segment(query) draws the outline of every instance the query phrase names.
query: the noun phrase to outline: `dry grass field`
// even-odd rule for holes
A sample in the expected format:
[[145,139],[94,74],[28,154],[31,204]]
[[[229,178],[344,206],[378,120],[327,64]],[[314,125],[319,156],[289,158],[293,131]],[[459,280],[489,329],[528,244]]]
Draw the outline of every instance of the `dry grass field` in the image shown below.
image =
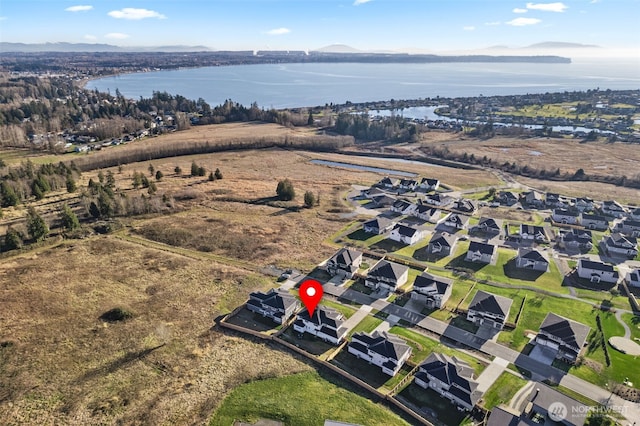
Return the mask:
[[457,138],[446,141],[436,140],[423,142],[424,145],[439,146],[445,146],[452,152],[473,154],[477,159],[486,156],[500,163],[509,162],[515,162],[522,166],[528,166],[540,169],[554,170],[558,168],[563,172],[573,173],[581,167],[588,174],[614,175],[619,176],[625,175],[631,177],[639,173],[640,167],[640,146],[632,144],[596,142],[582,143],[578,140],[558,138],[534,138],[526,139],[498,137],[485,140],[480,140],[468,138]]

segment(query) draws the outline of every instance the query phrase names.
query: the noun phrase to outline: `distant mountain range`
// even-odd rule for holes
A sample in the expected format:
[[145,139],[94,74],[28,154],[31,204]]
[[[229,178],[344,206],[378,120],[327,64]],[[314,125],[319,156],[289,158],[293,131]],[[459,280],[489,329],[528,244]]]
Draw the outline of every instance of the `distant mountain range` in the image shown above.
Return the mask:
[[168,46],[138,47],[122,47],[108,44],[88,43],[67,43],[65,42],[32,44],[20,43],[0,42],[0,52],[184,52],[211,51],[213,50],[205,46],[182,46],[184,45]]

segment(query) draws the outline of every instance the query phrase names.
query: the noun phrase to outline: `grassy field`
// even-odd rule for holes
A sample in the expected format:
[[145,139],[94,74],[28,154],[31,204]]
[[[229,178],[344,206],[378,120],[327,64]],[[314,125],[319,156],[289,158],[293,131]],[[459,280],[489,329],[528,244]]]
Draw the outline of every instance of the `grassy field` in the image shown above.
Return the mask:
[[228,426],[239,420],[253,423],[260,419],[268,419],[281,421],[286,425],[323,425],[326,419],[368,425],[407,425],[408,423],[385,407],[374,403],[368,399],[344,389],[347,384],[340,381],[340,386],[333,383],[336,379],[329,380],[315,372],[308,372],[282,377],[255,381],[241,385],[232,392],[215,412],[209,424],[213,426]]
[[527,381],[516,376],[515,375],[505,371],[503,372],[482,397],[482,406],[486,409],[490,410],[500,404],[508,404],[519,389],[526,385]]
[[343,314],[345,318],[349,318],[357,311],[354,308],[329,300],[325,297],[320,304],[334,309]]
[[355,333],[360,332],[370,333],[379,325],[381,324],[383,320],[370,315],[366,315],[364,319],[357,324],[353,329],[349,331],[349,336]]
[[635,315],[630,313],[623,313],[622,318],[629,327],[631,332],[632,339],[640,339],[640,316]]

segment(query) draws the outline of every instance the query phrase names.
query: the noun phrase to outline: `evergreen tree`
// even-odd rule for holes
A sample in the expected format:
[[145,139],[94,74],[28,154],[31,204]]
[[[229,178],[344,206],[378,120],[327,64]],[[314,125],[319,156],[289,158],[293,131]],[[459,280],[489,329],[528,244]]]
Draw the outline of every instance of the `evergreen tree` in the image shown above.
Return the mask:
[[76,183],[71,174],[68,174],[66,180],[66,184],[67,192],[72,193],[76,191],[77,190],[77,186]]
[[286,179],[279,181],[276,190],[279,199],[285,201],[289,201],[295,199],[295,191],[292,183],[289,179]]
[[13,250],[21,248],[23,244],[23,239],[20,233],[12,227],[10,225],[7,229],[4,240],[4,250]]
[[36,241],[39,241],[45,238],[49,231],[49,229],[46,223],[43,218],[39,215],[33,207],[29,207],[27,213],[27,231],[30,237]]
[[155,179],[158,181],[162,180],[163,176],[164,176],[162,172],[163,171],[157,170],[156,174],[155,175]]
[[140,173],[136,171],[133,176],[133,185],[134,189],[138,189],[142,184],[142,180],[141,173]]
[[100,184],[104,184],[105,178],[105,176],[102,170],[100,170],[98,174],[98,179]]
[[19,202],[19,198],[12,187],[6,182],[2,181],[0,184],[0,192],[2,204],[2,207],[16,206]]
[[197,176],[198,174],[199,168],[197,164],[193,160],[191,167],[191,176]]
[[62,209],[60,218],[61,218],[62,225],[65,229],[70,230],[77,229],[80,225],[77,215],[71,210],[69,206],[65,204]]
[[116,184],[114,173],[109,170],[106,175],[106,187],[111,188],[111,189],[115,188],[115,182]]
[[157,187],[155,182],[151,181],[149,184],[148,188],[148,192],[151,196],[153,194],[157,191]]
[[314,206],[315,202],[315,198],[314,194],[310,191],[306,191],[304,194],[304,203],[307,208],[310,208]]
[[178,166],[176,166],[174,170],[175,174],[177,175],[181,175],[182,173],[182,169]]
[[155,169],[153,165],[151,163],[148,168],[149,172],[150,172],[150,176],[154,176]]
[[215,181],[216,179],[216,178],[213,172],[211,172],[208,177],[208,180],[211,181]]
[[216,179],[223,179],[223,176],[219,168],[216,168],[215,173],[214,175]]

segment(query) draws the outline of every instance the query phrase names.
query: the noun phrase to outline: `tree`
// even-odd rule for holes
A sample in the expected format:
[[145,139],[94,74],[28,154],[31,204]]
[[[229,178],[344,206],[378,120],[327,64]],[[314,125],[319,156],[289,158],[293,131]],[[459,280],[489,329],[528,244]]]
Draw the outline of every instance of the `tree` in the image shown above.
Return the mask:
[[174,170],[175,174],[177,175],[181,175],[182,173],[182,169],[178,166],[176,166]]
[[216,168],[215,173],[214,175],[216,179],[223,179],[223,176],[219,168]]
[[0,192],[2,204],[2,207],[8,207],[17,205],[19,201],[19,197],[17,195],[14,190],[7,182],[4,181],[0,183]]
[[115,177],[112,171],[110,170],[108,170],[106,176],[106,187],[111,188],[111,189],[115,188],[116,180],[115,182]]
[[208,180],[211,181],[215,181],[216,179],[216,178],[213,172],[211,172],[208,177]]
[[100,184],[104,184],[105,178],[105,176],[102,170],[100,170],[98,174],[98,179]]
[[65,229],[70,230],[77,229],[80,225],[77,215],[71,210],[69,206],[65,204],[62,209],[60,218],[61,218],[62,225]]
[[310,191],[306,191],[304,194],[304,203],[307,208],[311,208],[314,206],[315,202],[315,198],[314,194]]
[[280,200],[287,201],[293,200],[295,197],[295,191],[292,183],[288,178],[283,180],[279,181],[277,187],[276,192]]
[[155,179],[158,181],[162,180],[163,176],[164,176],[163,173],[159,170],[157,170],[155,175]]
[[137,189],[142,185],[142,178],[141,173],[140,173],[136,171],[133,176],[133,186],[136,190]]
[[197,176],[198,174],[199,168],[195,161],[193,161],[191,167],[191,176]]
[[34,207],[28,207],[27,216],[27,231],[30,237],[36,241],[42,240],[48,234],[49,230],[48,226],[44,220],[37,212]]
[[75,181],[71,175],[68,175],[66,181],[66,187],[68,192],[71,193],[75,192],[77,190],[77,186]]
[[12,227],[10,225],[7,229],[4,240],[4,250],[13,250],[21,248],[23,244],[23,239],[20,233]]
[[204,167],[200,166],[197,170],[197,175],[200,176],[205,176],[206,174],[206,169]]
[[155,171],[155,169],[153,165],[151,163],[148,168],[149,172],[150,172],[150,176],[153,176]]
[[155,183],[156,182],[151,181],[149,184],[148,188],[148,192],[151,196],[153,194],[157,191],[157,187]]
[[314,123],[314,119],[312,113],[312,112],[310,109],[308,118],[307,123],[308,126],[312,126]]

